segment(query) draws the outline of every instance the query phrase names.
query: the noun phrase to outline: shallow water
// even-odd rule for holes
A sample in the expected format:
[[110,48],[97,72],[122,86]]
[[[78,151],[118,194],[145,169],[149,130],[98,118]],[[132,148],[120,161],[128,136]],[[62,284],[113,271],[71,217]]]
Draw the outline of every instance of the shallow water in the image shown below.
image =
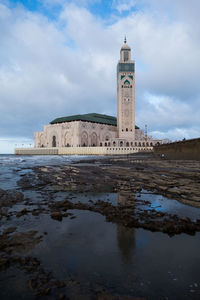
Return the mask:
[[[5,189],[9,189],[18,188],[17,183],[16,183],[24,173],[25,174],[32,172],[31,168],[35,167],[36,166],[47,166],[66,165],[72,162],[81,160],[88,159],[88,156],[32,156],[21,156],[11,155],[13,154],[8,155],[0,154],[0,188]],[[95,156],[92,157],[95,159]]]
[[[178,201],[173,199],[169,199],[161,195],[153,194],[143,189],[141,193],[136,193],[131,192],[131,195],[129,192],[109,193],[94,193],[94,192],[82,194],[77,194],[72,196],[68,196],[68,194],[62,192],[58,192],[54,194],[54,196],[58,202],[64,198],[70,199],[74,203],[78,203],[79,201],[83,203],[90,203],[90,201],[96,202],[99,200],[105,201],[115,206],[120,205],[126,205],[127,198],[137,203],[135,214],[140,210],[154,210],[178,215],[180,217],[186,217],[194,221],[200,218],[200,208],[193,207],[182,203]],[[149,203],[143,204],[144,201]]]
[[138,208],[140,208],[150,210],[154,209],[154,210],[178,215],[180,217],[187,217],[194,221],[197,219],[200,219],[200,208],[193,207],[182,203],[178,201],[173,199],[169,199],[161,195],[154,194],[150,193],[147,192],[149,191],[142,190],[141,194],[136,194],[136,199],[138,195],[144,200],[149,201],[150,203],[146,205],[138,206]]
[[[20,218],[12,217],[8,222],[4,218],[1,222],[1,230],[10,226],[17,226],[17,231],[38,230],[40,235],[47,231],[48,235],[43,235],[43,241],[27,254],[38,258],[45,270],[52,272],[56,278],[63,279],[70,277],[80,281],[81,285],[91,288],[102,287],[112,293],[142,297],[149,299],[200,299],[200,257],[199,253],[200,245],[200,232],[193,236],[182,234],[171,237],[159,232],[151,232],[141,229],[127,228],[123,226],[106,222],[104,216],[90,211],[72,210],[71,213],[76,217],[75,219],[65,218],[60,222],[53,220],[48,214],[42,214],[38,216],[26,215]],[[80,156],[76,157],[18,157],[10,156],[6,157],[0,156],[0,188],[9,189],[18,187],[16,183],[21,175],[31,172],[32,167],[37,166],[67,164],[73,160],[80,160]],[[171,200],[159,195],[153,195],[144,190],[139,194],[131,194],[133,201],[146,200],[148,204],[138,205],[138,209],[153,209],[180,215],[194,219],[199,218],[200,210],[180,203],[175,200]],[[28,277],[20,270],[13,268],[0,272],[0,299],[34,299],[33,293],[29,289],[27,283]],[[96,201],[100,200],[107,201],[114,205],[123,205],[128,193],[97,193],[71,194],[58,192],[53,195],[58,201],[67,198],[74,202],[81,202],[88,203],[89,200]],[[32,191],[25,191],[25,196],[30,198],[36,206],[45,197],[40,192]],[[24,205],[20,203],[14,206],[11,210],[21,210]]]
[[[23,219],[13,220],[13,224],[18,225],[18,231],[33,229],[33,227],[41,233],[47,231],[48,233],[38,245],[29,254],[39,258],[44,268],[49,271],[52,271],[56,278],[63,279],[68,277],[69,275],[84,284],[93,287],[98,286],[103,287],[111,292],[128,295],[148,297],[148,299],[170,299],[193,299],[192,297],[196,295],[200,295],[200,280],[199,273],[200,257],[199,253],[200,241],[200,236],[199,232],[195,237],[182,234],[171,238],[167,235],[162,233],[154,233],[140,229],[128,229],[120,225],[105,222],[105,218],[99,214],[91,212],[76,210],[70,211],[77,217],[74,219],[66,218],[61,222],[53,220],[47,215],[40,215],[39,217],[27,216]],[[0,291],[0,295],[8,297],[0,299],[14,299],[9,297],[9,294],[15,294],[17,298],[21,292],[18,287],[19,281],[19,276],[8,278],[14,274],[9,270],[0,274],[0,286],[4,285],[4,291]],[[24,299],[30,299],[30,295],[24,284]],[[8,290],[5,295],[5,287],[9,288],[12,283],[12,293]]]

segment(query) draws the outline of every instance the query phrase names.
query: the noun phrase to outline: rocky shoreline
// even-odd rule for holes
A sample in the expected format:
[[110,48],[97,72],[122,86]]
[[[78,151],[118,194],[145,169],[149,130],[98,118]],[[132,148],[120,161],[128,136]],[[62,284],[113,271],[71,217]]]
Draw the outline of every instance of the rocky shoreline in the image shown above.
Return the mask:
[[[24,232],[19,232],[17,226],[10,226],[12,220],[30,216],[48,215],[54,220],[61,222],[65,218],[75,219],[74,210],[91,211],[105,216],[106,221],[121,225],[128,228],[141,228],[155,232],[162,232],[171,236],[182,233],[193,235],[200,230],[200,218],[193,219],[170,212],[149,208],[150,202],[142,197],[143,190],[152,195],[162,195],[170,200],[174,199],[185,204],[196,207],[200,207],[199,187],[200,183],[200,161],[175,161],[159,160],[149,155],[135,155],[89,159],[77,161],[68,165],[63,165],[39,167],[33,167],[31,172],[23,174],[18,182],[18,190],[7,191],[0,188],[0,219],[3,225],[0,236],[0,270],[4,271],[14,266],[24,271],[27,275],[27,283],[31,292],[36,296],[45,297],[49,299],[73,299],[75,293],[77,299],[145,299],[113,294],[101,287],[92,287],[85,289],[76,279],[70,277],[64,280],[56,279],[49,270],[45,270],[38,259],[29,255],[30,250],[40,243],[48,232],[40,234],[34,228]],[[91,192],[100,193],[118,193],[119,199],[118,203],[113,203],[109,201],[99,199],[95,201],[89,196]],[[37,203],[31,198],[26,196],[27,191],[39,192],[41,196]],[[89,198],[87,202],[79,201],[80,195]],[[81,298],[81,291],[84,290],[85,298]],[[57,198],[57,193],[62,194],[61,198]],[[21,205],[21,209],[16,209],[17,205]]]

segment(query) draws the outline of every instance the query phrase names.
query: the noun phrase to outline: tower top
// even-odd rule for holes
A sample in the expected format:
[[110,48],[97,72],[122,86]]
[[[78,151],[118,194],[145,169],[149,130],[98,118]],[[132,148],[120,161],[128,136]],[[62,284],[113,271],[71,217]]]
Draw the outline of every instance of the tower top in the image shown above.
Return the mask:
[[130,52],[131,48],[127,45],[127,41],[126,36],[125,34],[124,43],[121,48],[121,50],[129,50]]

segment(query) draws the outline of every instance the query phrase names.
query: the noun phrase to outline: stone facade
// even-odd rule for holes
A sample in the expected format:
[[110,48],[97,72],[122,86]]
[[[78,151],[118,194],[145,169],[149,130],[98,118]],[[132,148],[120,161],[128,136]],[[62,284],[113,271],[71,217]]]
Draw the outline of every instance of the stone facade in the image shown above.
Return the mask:
[[110,126],[112,125],[94,123],[90,122],[76,121],[68,122],[57,124],[52,124],[44,126],[44,132],[35,132],[34,137],[35,143],[35,147],[76,147],[85,146],[83,147],[92,146],[101,146],[107,142],[105,141],[110,141],[116,137],[116,126]]
[[48,125],[44,126],[44,131],[34,133],[34,147],[37,148],[66,147],[151,147],[163,141],[158,140],[153,140],[152,137],[145,135],[144,131],[135,127],[135,64],[133,60],[131,60],[131,48],[126,43],[126,38],[120,52],[120,59],[117,66],[117,119],[113,117],[97,114],[91,114],[72,116],[55,119]]

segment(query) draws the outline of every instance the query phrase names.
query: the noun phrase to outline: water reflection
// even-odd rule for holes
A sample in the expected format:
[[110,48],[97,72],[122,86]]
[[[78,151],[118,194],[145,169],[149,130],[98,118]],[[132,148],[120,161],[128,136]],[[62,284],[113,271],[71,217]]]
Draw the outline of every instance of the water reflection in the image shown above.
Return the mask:
[[124,263],[129,264],[132,262],[132,254],[136,244],[135,237],[135,229],[133,228],[127,228],[121,225],[117,225],[117,232],[118,246],[120,250],[122,259]]
[[[135,248],[136,244],[135,233],[135,229],[133,228],[128,228],[122,225],[117,224],[117,233],[118,247],[119,247],[122,259],[125,264],[131,264],[132,260],[133,249]],[[135,195],[128,192],[121,192],[119,193],[118,194],[118,205],[122,206],[124,205],[128,205],[130,201],[134,201]],[[135,213],[135,211],[133,208],[132,212]]]

